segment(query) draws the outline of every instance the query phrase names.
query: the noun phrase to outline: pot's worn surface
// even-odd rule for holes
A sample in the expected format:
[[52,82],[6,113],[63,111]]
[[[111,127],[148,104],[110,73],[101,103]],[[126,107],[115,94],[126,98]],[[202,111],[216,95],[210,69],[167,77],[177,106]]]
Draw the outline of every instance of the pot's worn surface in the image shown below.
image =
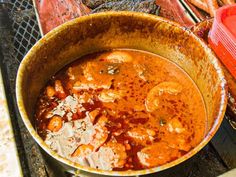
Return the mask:
[[[17,78],[16,90],[18,107],[24,122],[29,131],[42,148],[59,161],[75,169],[101,174],[114,176],[117,175],[122,176],[141,175],[160,171],[171,167],[184,161],[192,156],[208,143],[217,130],[223,118],[225,112],[227,100],[226,93],[227,95],[226,83],[219,63],[210,49],[197,37],[191,32],[168,20],[159,17],[141,13],[129,12],[105,12],[81,17],[64,24],[49,33],[38,42],[34,46],[25,57],[20,66]],[[95,52],[116,48],[121,48],[138,49],[151,52],[162,56],[174,62],[186,71],[189,75],[196,83],[203,96],[207,111],[207,115],[208,119],[207,124],[208,128],[204,139],[200,144],[185,155],[176,160],[161,166],[150,169],[135,171],[104,171],[82,166],[72,162],[58,155],[49,148],[39,136],[34,129],[34,115],[35,103],[40,91],[45,85],[48,79],[67,64],[84,55]]]

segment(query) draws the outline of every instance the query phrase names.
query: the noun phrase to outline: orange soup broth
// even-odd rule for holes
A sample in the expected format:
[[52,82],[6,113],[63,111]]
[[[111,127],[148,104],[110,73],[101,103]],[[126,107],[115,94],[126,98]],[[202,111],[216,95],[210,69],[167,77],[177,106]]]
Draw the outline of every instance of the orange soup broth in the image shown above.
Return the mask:
[[[176,159],[182,156],[200,143],[205,136],[207,117],[203,99],[196,85],[191,79],[180,67],[166,59],[151,53],[135,50],[122,49],[120,50],[114,50],[87,55],[77,60],[60,71],[51,79],[42,91],[37,104],[36,119],[36,124],[37,130],[41,137],[46,140],[49,133],[59,132],[66,122],[72,122],[83,119],[91,113],[93,118],[91,121],[93,125],[102,125],[104,131],[107,135],[101,134],[102,139],[97,147],[91,142],[86,142],[85,146],[89,145],[91,152],[97,152],[102,146],[111,148],[115,152],[116,152],[109,142],[114,142],[121,145],[119,151],[124,151],[123,155],[117,156],[124,159],[118,164],[112,166],[110,170],[138,170],[161,165]],[[65,100],[68,95],[76,96],[78,106],[74,112],[70,107],[64,110],[65,114],[56,118],[52,121],[55,111],[52,113],[61,101]],[[72,155],[65,155],[65,157],[77,162],[76,158],[87,158],[86,154],[76,152],[77,156],[73,154],[84,143],[75,143]],[[61,120],[62,124],[55,122],[55,120]],[[104,120],[104,124],[98,124]],[[69,119],[68,112],[71,112]],[[80,98],[83,94],[82,102]]]

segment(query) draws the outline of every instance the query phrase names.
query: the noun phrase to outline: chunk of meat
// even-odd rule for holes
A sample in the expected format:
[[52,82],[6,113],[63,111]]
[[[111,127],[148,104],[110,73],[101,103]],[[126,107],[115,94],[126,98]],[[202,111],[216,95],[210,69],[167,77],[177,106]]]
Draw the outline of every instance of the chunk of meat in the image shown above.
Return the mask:
[[56,80],[55,83],[55,91],[58,92],[64,93],[64,89],[60,80]]
[[189,143],[187,139],[188,139],[188,135],[186,134],[173,134],[169,135],[165,137],[165,141],[168,142],[168,146],[174,149],[180,150],[188,152],[191,148],[191,144]]
[[64,132],[63,127],[61,130],[57,132],[53,132],[49,134],[47,134],[47,136],[45,140],[45,143],[53,150],[59,155],[65,157],[70,158],[72,153],[73,153],[78,145],[74,138],[72,137],[68,137],[65,135],[61,133],[61,131]]
[[102,83],[101,81],[91,82],[92,83],[88,82],[86,84],[86,82],[76,81],[74,85],[73,86],[73,93],[76,93],[77,91],[84,90],[95,89],[93,90],[98,89],[109,89],[112,83],[111,80],[107,80],[106,82]]
[[105,102],[113,102],[117,99],[121,99],[123,95],[121,91],[109,90],[105,90],[101,92],[98,97],[100,101]]
[[82,67],[84,76],[87,80],[88,81],[92,81],[96,83],[106,83],[110,80],[113,79],[113,76],[108,74],[107,72],[106,72],[108,68],[107,63],[102,64],[98,65],[98,62],[94,62],[96,61],[92,62],[87,62],[87,64],[86,65]]
[[94,134],[90,143],[95,149],[97,149],[105,143],[108,137],[109,132],[108,132],[107,128],[98,124],[96,124],[95,127],[95,134]]
[[94,68],[94,63],[92,62],[88,62],[86,66],[84,67],[83,68],[83,73],[85,78],[89,81],[91,81],[95,79],[96,73],[93,71],[97,69]]
[[103,146],[103,147],[107,148],[111,148],[114,154],[114,157],[113,168],[122,168],[126,162],[127,156],[125,146],[119,143],[110,141],[108,143]]
[[109,142],[101,147],[100,147],[98,151],[92,153],[86,157],[88,162],[89,166],[93,168],[96,168],[104,170],[111,170],[114,168],[123,168],[125,163],[126,163],[127,156],[124,145],[123,145],[119,143],[110,141],[111,142]]
[[169,147],[180,150],[186,151],[186,152],[190,150],[191,148],[191,146],[188,139],[190,137],[191,133],[192,132],[189,132],[177,118],[173,118],[167,122],[166,127],[169,133],[167,134],[163,140],[164,141],[168,143]]
[[59,131],[62,127],[63,121],[62,123],[62,118],[59,116],[53,116],[50,120],[48,125],[47,128],[49,130],[53,132],[55,132]]
[[173,95],[177,95],[178,94],[182,91],[182,87],[179,83],[175,82],[162,82],[154,87],[148,92],[147,97],[145,101],[145,104],[147,111],[152,112],[158,109],[159,108],[160,100],[159,101],[160,96],[164,94],[165,93]]
[[88,113],[88,115],[92,123],[94,123],[95,120],[98,115],[99,115],[100,111],[99,109],[96,109]]
[[[77,98],[71,95],[68,96],[55,107],[52,111],[52,112],[54,115],[58,115],[62,117],[67,113],[65,112],[68,112],[77,113],[79,105],[78,102]],[[71,119],[72,114],[68,114],[67,116],[68,120],[72,120]]]
[[93,152],[94,148],[92,145],[88,144],[89,145],[81,145],[76,149],[72,155],[72,157],[78,157],[76,156],[83,157],[84,157],[88,155]]
[[109,148],[104,148],[102,145],[102,147],[98,149],[98,151],[92,153],[88,155],[87,154],[86,161],[88,162],[88,166],[92,167],[90,168],[95,168],[103,170],[110,170],[110,172],[113,168],[113,164],[112,166],[114,154],[113,151]]
[[77,152],[75,150],[81,145],[89,145],[90,143],[93,139],[95,133],[94,125],[92,125],[88,116],[87,115],[84,119],[74,120],[76,121],[65,122],[60,130],[56,132],[48,132],[48,133],[45,140],[46,144],[48,145],[60,155],[64,157],[70,158],[73,156],[71,156],[74,152],[79,153],[79,149]]
[[82,66],[83,73],[83,77],[81,77],[79,81],[78,79],[73,86],[73,88],[75,91],[83,89],[89,90],[90,89],[97,89],[101,88],[105,89],[109,89],[112,83],[112,79],[114,79],[113,75],[111,75],[106,72],[101,72],[107,70],[107,64],[102,64],[98,65],[97,62],[87,62],[86,65]]
[[136,127],[132,129],[127,132],[127,135],[131,138],[137,143],[142,145],[146,145],[147,142],[150,142],[154,140],[154,137],[156,134],[154,130],[149,129],[141,127]]
[[182,90],[183,89],[181,84],[180,86],[180,84],[176,82],[171,82],[171,81],[169,82],[163,82],[154,87],[156,91],[157,90],[158,91],[158,95],[163,95],[161,94],[166,93],[170,94],[175,95],[179,94]]
[[55,96],[56,92],[54,88],[51,86],[47,86],[46,91],[46,95],[50,98],[54,96]]
[[108,129],[105,127],[106,123],[108,120],[108,118],[102,115],[102,116],[99,117],[97,122],[94,126],[95,133],[93,135],[91,140],[89,144],[94,147],[95,150],[102,146],[106,141],[108,137],[109,133]]
[[96,124],[98,127],[98,125],[104,127],[108,121],[108,118],[106,116],[102,115],[103,116],[100,116]]
[[167,128],[169,132],[182,133],[186,130],[185,129],[182,124],[177,118],[174,118],[170,120],[167,124]]
[[140,78],[145,81],[147,80],[147,76],[146,78],[145,74],[147,72],[145,66],[141,64],[137,63],[136,62],[133,66],[137,73]]
[[115,51],[111,52],[111,53],[100,56],[101,60],[107,61],[108,62],[117,63],[132,62],[133,59],[131,55],[124,51]]
[[67,75],[68,75],[70,80],[75,80],[76,78],[75,74],[73,72],[73,68],[71,67],[69,67],[67,71]]
[[89,92],[83,92],[82,94],[80,93],[78,94],[77,92],[75,95],[78,100],[78,101],[80,104],[85,103],[91,103],[92,105],[93,101],[93,95],[88,93]]
[[55,83],[55,88],[56,94],[58,98],[62,99],[66,97],[66,93],[65,92],[62,84],[60,80],[56,80]]
[[152,145],[144,147],[142,150],[137,153],[137,156],[141,164],[145,167],[153,167],[161,165],[166,163],[181,156],[181,153],[177,150],[169,147],[167,143],[161,142],[159,142]]

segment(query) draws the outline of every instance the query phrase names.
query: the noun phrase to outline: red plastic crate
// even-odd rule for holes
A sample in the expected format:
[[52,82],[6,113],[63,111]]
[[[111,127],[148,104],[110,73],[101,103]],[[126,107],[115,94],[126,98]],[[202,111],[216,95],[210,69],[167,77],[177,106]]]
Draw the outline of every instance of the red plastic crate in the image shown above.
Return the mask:
[[236,77],[236,5],[232,5],[228,6],[225,6],[221,8],[216,11],[216,14],[211,31],[210,31],[208,40],[210,45],[220,59],[234,77],[235,79]]

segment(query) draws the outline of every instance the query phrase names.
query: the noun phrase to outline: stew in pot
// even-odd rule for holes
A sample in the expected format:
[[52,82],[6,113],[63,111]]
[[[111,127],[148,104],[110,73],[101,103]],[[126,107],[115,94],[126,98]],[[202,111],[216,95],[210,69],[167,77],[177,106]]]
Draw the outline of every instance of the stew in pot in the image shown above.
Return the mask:
[[104,170],[139,170],[159,166],[174,160],[184,155],[198,144],[203,139],[206,128],[206,112],[203,100],[200,92],[195,84],[187,74],[175,64],[166,59],[151,53],[135,50],[122,49],[102,52],[88,55],[81,58],[64,68],[51,78],[43,90],[37,102],[35,118],[37,131],[49,147],[60,155],[70,160],[83,165]]

